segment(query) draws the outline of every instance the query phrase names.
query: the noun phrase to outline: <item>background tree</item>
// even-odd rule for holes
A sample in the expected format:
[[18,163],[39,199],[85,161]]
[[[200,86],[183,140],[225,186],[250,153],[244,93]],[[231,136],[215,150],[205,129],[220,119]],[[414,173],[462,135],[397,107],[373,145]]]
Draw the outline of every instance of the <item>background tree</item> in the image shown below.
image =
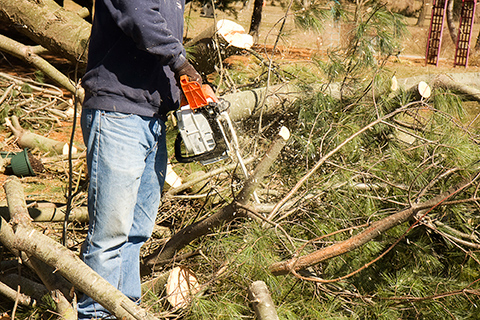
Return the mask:
[[249,34],[253,36],[256,43],[257,39],[258,40],[260,25],[261,24],[263,7],[264,0],[254,0],[252,16],[250,25]]

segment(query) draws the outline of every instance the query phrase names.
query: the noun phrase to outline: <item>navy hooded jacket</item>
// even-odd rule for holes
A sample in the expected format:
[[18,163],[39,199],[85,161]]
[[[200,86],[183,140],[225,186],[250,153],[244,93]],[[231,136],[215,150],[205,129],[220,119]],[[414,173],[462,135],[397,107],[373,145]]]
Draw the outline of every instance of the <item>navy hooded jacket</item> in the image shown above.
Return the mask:
[[82,79],[82,85],[85,90],[84,108],[88,108],[115,111],[143,116],[164,118],[167,112],[178,108],[179,91],[172,71],[179,67],[186,61],[184,48],[182,44],[183,33],[185,0],[97,0],[91,34],[87,67],[86,72]]

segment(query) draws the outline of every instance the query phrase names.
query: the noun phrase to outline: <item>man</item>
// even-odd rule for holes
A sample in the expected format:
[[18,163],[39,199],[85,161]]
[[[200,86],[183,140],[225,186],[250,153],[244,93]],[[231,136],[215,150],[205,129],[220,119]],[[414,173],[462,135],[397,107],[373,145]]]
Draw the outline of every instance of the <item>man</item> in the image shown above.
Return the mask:
[[[96,0],[95,12],[90,43],[87,70],[82,80],[85,93],[81,123],[85,143],[87,147],[87,162],[90,180],[88,202],[90,219],[88,234],[82,250],[82,257],[85,263],[134,301],[138,301],[141,295],[139,261],[140,246],[150,237],[155,221],[166,171],[167,159],[164,122],[169,111],[178,108],[180,93],[177,80],[184,74],[192,80],[201,82],[201,77],[187,61],[182,43],[185,0]],[[85,295],[78,302],[79,319],[101,318],[110,314],[100,305]]]

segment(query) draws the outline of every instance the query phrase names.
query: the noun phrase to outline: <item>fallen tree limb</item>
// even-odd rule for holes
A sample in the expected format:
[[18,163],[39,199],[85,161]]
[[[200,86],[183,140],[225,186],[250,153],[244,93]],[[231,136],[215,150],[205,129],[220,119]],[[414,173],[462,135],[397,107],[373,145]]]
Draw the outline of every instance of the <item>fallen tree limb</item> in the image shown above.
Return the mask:
[[[31,132],[22,128],[19,123],[17,116],[12,116],[11,121],[6,117],[6,125],[13,133],[17,139],[17,142],[20,147],[33,149],[37,148],[45,152],[53,152],[56,154],[66,154],[69,147],[67,143],[62,142],[51,139]],[[76,154],[76,148],[74,151]]]
[[347,144],[357,137],[378,124],[383,122],[399,113],[403,112],[408,109],[409,105],[408,104],[401,107],[382,117],[377,119],[361,129],[346,139],[332,150],[324,156],[310,169],[308,173],[301,178],[296,184],[287,194],[284,198],[279,201],[267,217],[268,220],[272,221],[277,215],[279,211],[285,204],[316,171],[332,156]]
[[[173,187],[169,189],[165,196],[170,197],[192,187],[200,182],[226,171],[235,169],[239,165],[235,163],[215,170],[210,171],[206,173],[196,177],[183,183],[177,187]],[[250,164],[253,160],[253,158],[248,158],[243,160],[245,164]]]
[[[32,218],[33,222],[60,222],[64,221],[65,217],[66,206],[58,207],[53,203],[35,203],[28,207],[28,212],[30,217]],[[74,207],[70,213],[68,219],[69,222],[74,221],[83,223],[88,222],[89,218],[88,215],[88,211],[86,207]],[[9,212],[8,207],[4,206],[0,201],[0,216],[4,217],[5,220],[9,221]]]
[[255,281],[249,286],[248,291],[248,295],[251,302],[255,311],[256,316],[260,320],[279,320],[274,304],[267,286],[264,281]]
[[86,64],[87,50],[91,27],[92,25],[73,12],[68,11],[61,7],[53,0],[32,1],[26,0],[0,0],[0,21],[13,25],[17,25],[22,26],[18,30],[40,45],[47,49],[52,53],[59,54],[74,63],[79,62],[82,66]]
[[20,58],[24,60],[35,67],[43,72],[47,76],[53,80],[59,85],[63,87],[72,93],[76,93],[77,89],[73,82],[44,59],[34,53],[34,49],[32,47],[24,45],[7,37],[0,35],[0,50],[8,53]]
[[45,295],[49,293],[48,289],[43,285],[39,283],[29,279],[25,277],[23,277],[18,274],[12,274],[8,274],[0,276],[0,281],[7,285],[11,288],[17,288],[19,285],[21,289],[21,293],[31,297],[34,301],[40,301]]
[[173,235],[167,243],[144,259],[144,265],[151,267],[156,265],[158,261],[167,260],[173,258],[176,252],[186,246],[193,240],[206,234],[213,229],[238,217],[246,217],[247,213],[237,209],[236,202],[243,204],[247,203],[260,182],[266,174],[271,166],[278,156],[289,138],[289,133],[287,128],[283,127],[278,136],[272,144],[260,162],[251,176],[245,182],[244,186],[237,196],[235,201],[222,208],[212,215],[202,220],[188,226]]
[[[85,293],[101,304],[117,318],[134,320],[140,318],[147,320],[156,318],[145,311],[83,263],[77,255],[49,237],[42,234],[30,226],[29,218],[27,218],[26,207],[23,200],[23,204],[16,201],[21,201],[23,190],[18,179],[11,179],[5,183],[6,193],[10,195],[9,204],[9,208],[16,212],[11,212],[12,217],[19,222],[15,225],[14,242],[14,248],[19,251],[22,251],[54,268],[54,275],[60,274],[72,283],[76,288]],[[64,314],[66,315],[70,314],[68,309]],[[50,286],[46,284],[47,288]]]
[[[55,292],[55,297],[57,301],[57,312],[66,319],[76,320],[76,313],[73,313],[73,308],[69,302],[73,297],[72,287],[64,281],[62,277],[56,273],[54,269],[46,263],[37,259],[28,259],[33,269],[37,274],[45,285],[49,290]],[[9,241],[9,245],[13,245],[14,249],[20,252],[26,252],[17,246],[19,240],[17,232],[23,228],[34,231],[26,205],[23,187],[17,177],[14,177],[7,180],[4,185],[5,192],[12,223],[14,227],[14,241]],[[30,258],[27,252],[27,258]]]
[[[283,275],[301,270],[324,261],[351,251],[365,244],[380,235],[387,230],[392,228],[405,222],[420,211],[430,209],[437,206],[449,198],[453,196],[470,185],[479,177],[480,172],[472,179],[467,179],[443,193],[423,203],[413,203],[411,207],[398,212],[371,224],[367,229],[355,236],[347,240],[340,242],[307,255],[276,263],[269,267],[270,272],[275,275]],[[328,279],[323,282],[328,282]]]
[[37,303],[35,300],[28,296],[24,294],[18,292],[2,282],[0,282],[0,294],[4,296],[13,301],[18,301],[21,305],[26,306],[30,306],[35,307]]

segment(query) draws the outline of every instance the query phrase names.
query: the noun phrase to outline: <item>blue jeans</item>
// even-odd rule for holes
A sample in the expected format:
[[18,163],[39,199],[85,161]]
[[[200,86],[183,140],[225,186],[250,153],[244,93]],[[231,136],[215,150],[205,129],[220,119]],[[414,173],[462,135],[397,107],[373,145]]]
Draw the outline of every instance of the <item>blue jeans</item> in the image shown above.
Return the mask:
[[[107,111],[84,109],[82,113],[81,124],[85,143],[87,147],[87,162],[90,181],[88,193],[89,229],[82,251],[82,260],[101,276],[134,301],[139,301],[141,294],[139,249],[151,235],[158,209],[166,172],[167,157],[164,121],[159,119]],[[103,307],[84,294],[78,304],[79,319],[99,318],[110,315]]]

